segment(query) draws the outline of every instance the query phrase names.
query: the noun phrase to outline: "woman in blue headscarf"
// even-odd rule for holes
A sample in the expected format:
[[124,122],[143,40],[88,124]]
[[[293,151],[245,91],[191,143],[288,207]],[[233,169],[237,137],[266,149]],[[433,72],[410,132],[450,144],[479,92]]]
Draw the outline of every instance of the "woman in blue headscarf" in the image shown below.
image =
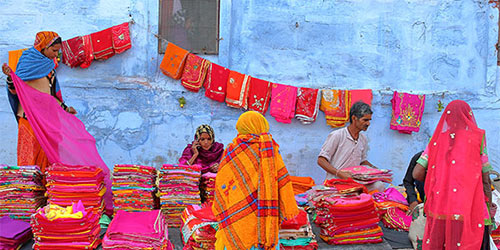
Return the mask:
[[[37,33],[34,46],[23,52],[16,67],[16,74],[26,83],[39,91],[53,96],[61,105],[68,113],[76,114],[75,109],[64,104],[55,73],[55,58],[58,56],[62,41],[57,33],[50,31],[44,31]],[[9,101],[13,112],[18,122],[19,129],[18,134],[18,145],[17,152],[18,154],[17,165],[38,165],[44,173],[45,166],[48,166],[49,162],[43,150],[37,140],[28,120],[27,120],[23,109],[19,102],[10,74],[11,70],[5,63],[2,67],[3,73],[7,75],[7,84]]]

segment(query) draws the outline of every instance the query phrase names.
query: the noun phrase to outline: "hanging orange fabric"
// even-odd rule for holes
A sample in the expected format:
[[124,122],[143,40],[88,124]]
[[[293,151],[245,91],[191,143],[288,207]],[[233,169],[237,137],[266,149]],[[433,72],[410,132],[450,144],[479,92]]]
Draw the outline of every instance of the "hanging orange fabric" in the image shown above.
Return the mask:
[[186,59],[188,55],[188,51],[170,42],[167,46],[163,59],[161,63],[160,68],[164,74],[174,79],[178,79],[181,77],[184,67]]
[[248,109],[248,96],[251,76],[247,75],[234,71],[230,71],[228,79],[227,84],[226,102],[228,106],[236,108],[243,108]]
[[339,90],[323,89],[322,92],[322,97],[321,101],[320,108],[325,114],[327,122],[327,124],[334,128],[343,127],[349,120],[350,101],[349,90]]

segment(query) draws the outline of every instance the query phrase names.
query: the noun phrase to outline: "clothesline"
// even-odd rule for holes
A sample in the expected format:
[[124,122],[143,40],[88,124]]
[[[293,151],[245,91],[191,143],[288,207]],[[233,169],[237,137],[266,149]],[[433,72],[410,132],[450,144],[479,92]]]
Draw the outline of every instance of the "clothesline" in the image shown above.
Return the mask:
[[[381,95],[392,95],[394,91],[399,91],[414,94],[438,95],[455,94],[458,92],[452,92],[448,90],[440,91],[424,91],[402,90],[389,88],[385,88],[383,89],[371,89],[375,92],[377,92]],[[152,34],[155,37],[163,41],[170,43],[170,42],[167,38],[162,37],[157,33],[151,31],[145,27],[138,23],[137,23],[133,17],[131,17],[129,23],[135,25],[148,33]]]

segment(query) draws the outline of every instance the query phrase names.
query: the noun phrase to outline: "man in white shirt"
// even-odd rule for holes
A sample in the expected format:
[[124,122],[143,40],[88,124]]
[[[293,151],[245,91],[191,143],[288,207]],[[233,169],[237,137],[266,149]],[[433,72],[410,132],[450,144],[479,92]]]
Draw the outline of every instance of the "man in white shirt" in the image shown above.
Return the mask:
[[323,168],[327,172],[326,179],[338,178],[343,179],[352,178],[351,174],[341,169],[353,166],[366,165],[371,167],[375,167],[366,159],[367,155],[367,137],[360,131],[366,131],[370,124],[372,117],[372,111],[369,105],[361,101],[353,104],[349,112],[350,124],[346,127],[334,131],[329,134],[320,151],[317,162],[319,166]]

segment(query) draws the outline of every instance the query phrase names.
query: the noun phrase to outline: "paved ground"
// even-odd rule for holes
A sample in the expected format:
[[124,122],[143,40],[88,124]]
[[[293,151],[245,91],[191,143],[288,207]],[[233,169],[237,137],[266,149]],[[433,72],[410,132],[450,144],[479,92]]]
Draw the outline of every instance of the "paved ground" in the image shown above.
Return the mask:
[[[338,246],[334,245],[328,245],[318,237],[317,238],[319,245],[319,249],[324,250],[322,249],[329,250],[329,249],[336,250],[356,250],[360,249],[373,250],[385,250],[392,249],[390,245],[385,241],[381,243],[377,244],[353,245]],[[175,250],[182,250],[183,243],[182,245],[181,239],[180,232],[178,228],[169,228],[169,237],[172,242],[175,246]],[[32,249],[33,241],[31,241],[26,243],[20,250],[28,250]],[[316,235],[319,235],[319,228],[313,224],[313,230]],[[102,250],[101,245],[97,250]]]

